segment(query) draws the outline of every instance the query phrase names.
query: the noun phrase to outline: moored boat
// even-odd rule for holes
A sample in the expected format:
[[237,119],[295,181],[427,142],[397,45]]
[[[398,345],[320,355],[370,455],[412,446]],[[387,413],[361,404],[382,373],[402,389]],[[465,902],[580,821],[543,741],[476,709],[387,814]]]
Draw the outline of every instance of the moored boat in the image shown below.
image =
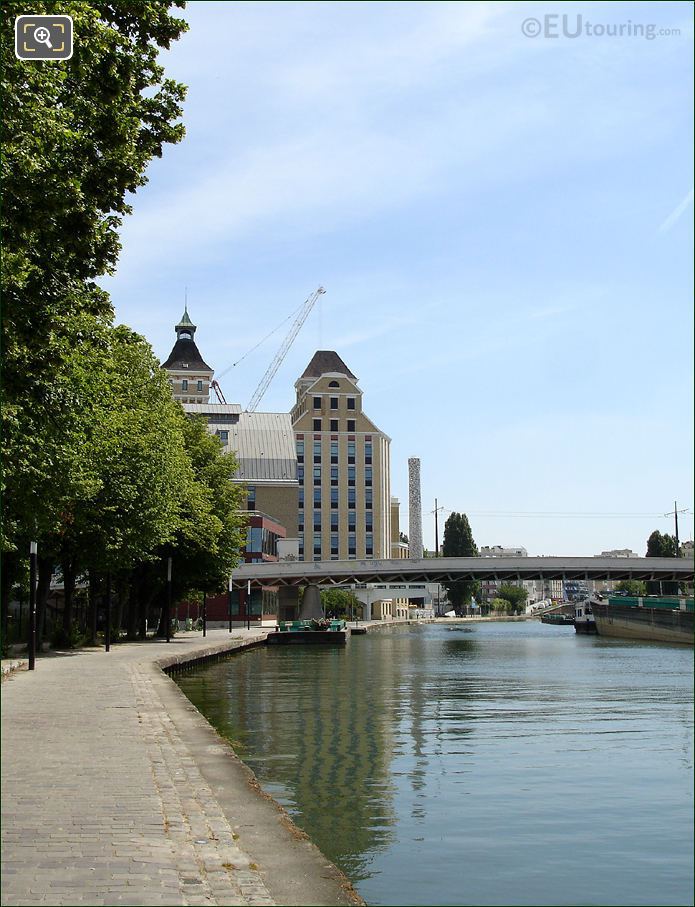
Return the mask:
[[598,634],[604,636],[648,640],[693,645],[695,624],[695,604],[693,598],[645,596],[643,597],[613,596],[606,601],[596,601],[591,604]]
[[574,625],[574,616],[562,613],[554,612],[556,613],[542,614],[540,619],[542,623],[560,626]]
[[266,645],[325,644],[332,645],[345,643],[350,634],[350,630],[345,620],[335,619],[316,618],[279,622],[276,630],[268,635],[266,639]]
[[593,601],[586,599],[576,603],[575,607],[574,624],[576,633],[589,634],[597,634],[596,624],[593,613]]

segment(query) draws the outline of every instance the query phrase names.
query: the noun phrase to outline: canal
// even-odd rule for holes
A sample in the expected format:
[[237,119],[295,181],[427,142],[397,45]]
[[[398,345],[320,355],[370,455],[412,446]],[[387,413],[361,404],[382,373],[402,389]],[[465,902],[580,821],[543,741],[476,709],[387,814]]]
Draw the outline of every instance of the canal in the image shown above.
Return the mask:
[[684,647],[576,636],[572,629],[532,623],[477,623],[458,629],[442,625],[402,626],[352,638],[346,647],[264,647],[178,677],[184,692],[254,771],[264,789],[280,802],[325,854],[346,872],[369,905],[691,905],[693,888],[693,650]]

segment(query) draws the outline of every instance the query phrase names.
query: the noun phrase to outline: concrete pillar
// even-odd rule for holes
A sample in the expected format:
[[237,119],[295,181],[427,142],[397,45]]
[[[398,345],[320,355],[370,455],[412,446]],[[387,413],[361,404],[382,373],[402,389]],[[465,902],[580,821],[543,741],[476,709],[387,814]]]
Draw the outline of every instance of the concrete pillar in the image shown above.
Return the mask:
[[305,620],[314,619],[319,619],[323,617],[323,610],[321,602],[320,591],[318,586],[312,584],[305,587],[304,594],[299,616],[299,619]]

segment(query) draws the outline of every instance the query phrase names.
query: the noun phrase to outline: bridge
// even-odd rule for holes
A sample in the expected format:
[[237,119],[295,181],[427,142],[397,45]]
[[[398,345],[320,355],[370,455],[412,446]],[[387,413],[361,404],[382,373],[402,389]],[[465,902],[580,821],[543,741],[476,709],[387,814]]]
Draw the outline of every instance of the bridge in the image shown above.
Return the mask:
[[688,558],[543,557],[478,558],[445,558],[330,561],[290,561],[243,564],[234,569],[231,580],[233,588],[244,588],[249,581],[252,586],[338,586],[358,584],[396,584],[421,582],[444,583],[456,580],[476,580],[488,578],[504,581],[543,579],[580,580],[645,580],[692,582],[694,577],[693,562]]

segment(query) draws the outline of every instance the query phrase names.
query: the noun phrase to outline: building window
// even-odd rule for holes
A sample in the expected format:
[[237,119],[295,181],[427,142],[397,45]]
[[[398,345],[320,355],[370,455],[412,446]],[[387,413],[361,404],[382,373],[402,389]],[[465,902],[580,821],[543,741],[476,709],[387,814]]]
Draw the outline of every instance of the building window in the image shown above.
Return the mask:
[[256,490],[255,486],[247,486],[247,509],[251,511],[255,510],[256,504]]
[[321,532],[321,513],[320,509],[313,511],[313,519],[314,531]]
[[321,467],[316,465],[313,469],[313,483],[315,486],[321,484]]
[[197,383],[197,390],[198,392],[202,392],[203,390],[203,382],[202,380],[198,380]]
[[183,379],[182,382],[182,391],[188,391],[188,381],[187,379]]
[[313,430],[316,431],[321,431],[322,426],[321,425],[321,420],[320,418],[318,419],[313,419]]
[[314,533],[313,538],[313,551],[314,555],[321,554],[321,533]]
[[301,441],[297,441],[296,444],[297,460],[299,464],[304,462],[304,440]]
[[216,433],[222,443],[226,445],[228,443],[229,435],[228,430],[218,430]]
[[316,397],[316,395],[313,399],[313,408],[316,409],[320,409],[321,407],[321,397]]
[[365,488],[365,509],[369,510],[373,509],[372,503],[373,501],[372,492],[373,494],[373,488]]
[[366,533],[366,555],[373,555],[373,533]]
[[338,509],[339,493],[339,489],[336,487],[331,487],[331,509]]
[[354,487],[352,488],[348,488],[348,509],[355,509],[356,505],[356,491]]
[[338,533],[331,533],[330,539],[331,547],[331,555],[336,555],[339,553],[338,548]]
[[339,430],[338,425],[339,424],[337,419],[331,419],[330,422],[330,430],[333,431],[337,431]]
[[355,470],[355,466],[348,466],[348,486],[355,486],[355,477],[356,475]]
[[355,410],[355,398],[349,397],[347,399],[347,409],[350,410]]
[[331,464],[338,464],[338,441],[331,440],[330,449]]
[[313,498],[314,506],[320,505],[321,501],[321,491],[320,487],[315,487],[313,490]]
[[299,509],[303,509],[304,507],[304,489],[305,488],[301,487],[298,490],[298,503]]
[[337,532],[338,528],[338,512],[331,512],[330,519],[330,527],[332,532]]
[[321,441],[314,441],[313,447],[314,463],[319,463],[320,465],[321,459]]
[[356,529],[356,516],[355,512],[348,512],[348,530],[354,532]]
[[304,547],[301,541],[298,547],[298,552],[299,558],[303,560],[304,556]]
[[356,555],[356,534],[352,532],[348,532],[348,555]]
[[339,386],[339,382],[334,380],[332,380],[329,384],[328,386],[331,388],[338,388]]
[[338,486],[338,466],[331,466],[331,471],[330,476],[331,482],[331,486]]
[[330,409],[335,410],[339,409],[338,408],[338,398],[336,397],[331,397],[330,400]]
[[372,467],[368,465],[365,469],[365,487],[372,487]]
[[355,427],[355,420],[349,420],[351,419],[347,420],[347,431],[349,432],[353,432],[356,430]]
[[365,443],[365,464],[370,465],[372,464],[372,452],[373,450],[371,441]]
[[355,464],[355,440],[348,442],[347,448],[348,458],[348,464]]
[[298,532],[303,534],[304,530],[303,514],[299,514],[298,527]]
[[297,470],[297,476],[299,484],[302,485],[304,480],[304,466],[302,465],[298,465]]
[[366,514],[365,519],[365,529],[368,533],[373,531],[373,515],[371,512]]

